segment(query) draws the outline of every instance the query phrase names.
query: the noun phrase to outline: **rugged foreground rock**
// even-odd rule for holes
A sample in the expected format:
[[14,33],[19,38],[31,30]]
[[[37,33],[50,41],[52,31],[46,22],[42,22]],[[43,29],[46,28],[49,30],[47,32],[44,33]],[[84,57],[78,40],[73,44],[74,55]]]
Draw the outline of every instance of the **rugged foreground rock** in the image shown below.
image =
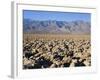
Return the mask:
[[28,40],[24,41],[23,46],[23,69],[31,69],[48,68],[52,68],[69,67],[91,66],[91,47],[90,40],[77,40],[79,39],[75,40],[73,39],[57,40],[47,40],[37,39],[39,40],[35,39],[37,40],[26,41]]

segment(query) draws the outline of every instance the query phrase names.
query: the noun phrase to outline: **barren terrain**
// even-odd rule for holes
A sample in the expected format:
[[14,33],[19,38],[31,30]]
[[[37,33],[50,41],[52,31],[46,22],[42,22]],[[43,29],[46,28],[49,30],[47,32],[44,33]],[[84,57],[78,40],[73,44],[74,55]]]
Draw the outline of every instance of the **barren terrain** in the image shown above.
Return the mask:
[[91,66],[91,42],[90,35],[77,35],[73,34],[69,35],[63,34],[30,34],[26,33],[28,34],[23,34],[23,69],[33,69],[48,68],[52,68],[69,67]]

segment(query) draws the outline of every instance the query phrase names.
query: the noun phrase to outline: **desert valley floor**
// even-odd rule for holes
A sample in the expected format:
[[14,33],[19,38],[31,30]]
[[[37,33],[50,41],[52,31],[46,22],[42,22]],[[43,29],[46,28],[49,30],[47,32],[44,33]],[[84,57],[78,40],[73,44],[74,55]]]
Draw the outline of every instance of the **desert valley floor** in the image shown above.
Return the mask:
[[84,67],[91,66],[91,39],[90,35],[73,35],[59,34],[61,35],[57,34],[29,34],[25,33],[24,35],[23,33],[23,69],[35,69],[50,68],[73,67]]

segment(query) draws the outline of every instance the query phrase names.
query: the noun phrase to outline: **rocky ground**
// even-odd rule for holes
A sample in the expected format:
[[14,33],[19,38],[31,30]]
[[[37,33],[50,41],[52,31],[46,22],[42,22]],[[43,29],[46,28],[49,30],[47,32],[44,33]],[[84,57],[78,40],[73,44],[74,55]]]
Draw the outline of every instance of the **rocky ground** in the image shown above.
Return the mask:
[[57,40],[59,39],[55,40],[49,40],[37,39],[39,40],[35,39],[33,40],[29,40],[31,41],[25,40],[23,43],[23,69],[33,69],[48,68],[52,68],[69,67],[74,67],[87,66],[91,66],[91,45],[90,40],[84,39],[77,40],[71,39]]

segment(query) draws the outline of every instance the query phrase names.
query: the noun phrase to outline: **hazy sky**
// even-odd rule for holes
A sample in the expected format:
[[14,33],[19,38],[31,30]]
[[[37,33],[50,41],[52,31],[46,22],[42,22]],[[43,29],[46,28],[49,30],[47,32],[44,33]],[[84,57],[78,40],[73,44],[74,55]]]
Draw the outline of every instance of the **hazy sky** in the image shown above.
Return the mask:
[[23,18],[25,19],[38,20],[51,20],[64,21],[74,21],[79,20],[86,21],[90,22],[91,20],[91,14],[89,13],[83,13],[69,12],[61,12],[47,11],[41,11],[27,10],[23,10]]

